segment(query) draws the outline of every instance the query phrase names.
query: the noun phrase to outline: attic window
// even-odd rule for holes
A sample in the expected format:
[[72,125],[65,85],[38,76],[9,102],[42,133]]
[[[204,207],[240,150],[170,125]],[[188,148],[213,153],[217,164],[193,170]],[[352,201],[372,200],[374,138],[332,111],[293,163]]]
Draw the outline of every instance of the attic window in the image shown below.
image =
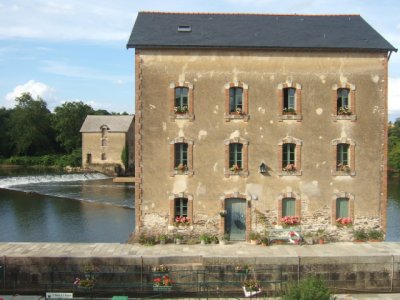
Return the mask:
[[192,25],[179,25],[177,31],[180,32],[190,32],[192,31],[191,26]]

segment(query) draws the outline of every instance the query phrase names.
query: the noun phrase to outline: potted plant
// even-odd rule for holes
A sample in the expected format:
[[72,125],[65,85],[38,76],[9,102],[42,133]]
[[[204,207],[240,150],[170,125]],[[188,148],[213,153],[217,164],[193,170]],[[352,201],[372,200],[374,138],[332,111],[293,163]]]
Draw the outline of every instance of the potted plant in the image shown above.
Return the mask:
[[75,288],[79,289],[77,290],[85,291],[90,290],[94,287],[95,283],[95,279],[94,277],[92,278],[86,278],[84,279],[76,278],[73,284]]
[[177,164],[179,165],[175,167],[175,170],[179,172],[177,173],[181,173],[181,174],[187,171],[188,171],[188,169],[187,165],[185,165],[181,163],[179,164]]
[[325,230],[323,229],[318,229],[316,233],[316,236],[319,244],[324,244],[326,240],[327,236]]
[[229,242],[230,236],[229,238],[229,234],[222,234],[224,235],[220,236],[219,240],[219,244],[221,245],[225,245]]
[[303,237],[305,243],[309,245],[315,244],[314,243],[313,234],[309,232],[308,232],[304,234]]
[[175,282],[167,275],[162,275],[164,276],[157,277],[153,279],[153,289],[154,291],[165,292],[170,292],[172,288],[172,284]]
[[368,241],[375,242],[379,242],[384,240],[384,235],[383,231],[376,229],[372,229],[368,231]]
[[158,238],[161,245],[164,245],[165,244],[167,239],[167,235],[163,234],[161,234]]
[[244,282],[243,289],[245,297],[250,297],[255,295],[261,292],[261,288],[259,283],[257,280],[253,279],[249,279],[245,281]]
[[210,238],[211,244],[217,244],[219,241],[218,237],[216,235],[212,235]]
[[252,231],[251,231],[249,235],[250,243],[254,245],[255,245],[259,244],[260,234],[258,232]]
[[356,242],[364,242],[368,240],[368,234],[365,230],[364,228],[360,228],[353,231],[353,241]]
[[175,106],[174,109],[175,114],[184,114],[188,112],[188,106]]
[[343,227],[352,226],[353,222],[351,218],[337,218],[336,221],[336,225],[339,227]]
[[156,265],[152,266],[152,272],[155,273],[161,273],[163,274],[168,273],[169,269],[168,266],[167,266],[163,264],[159,265]]
[[211,241],[211,237],[206,233],[204,233],[200,235],[200,241],[202,245],[209,244]]
[[177,226],[186,226],[190,225],[190,218],[189,218],[185,216],[176,216],[174,220],[174,225]]
[[347,106],[343,106],[339,107],[338,111],[338,115],[351,115],[352,113],[349,107]]
[[176,234],[174,238],[175,242],[175,244],[181,244],[183,237],[182,235],[178,234]]
[[288,164],[282,168],[282,171],[289,173],[293,173],[297,171],[296,166],[293,164]]
[[285,108],[287,107],[283,108],[283,114],[286,115],[295,115],[297,114],[295,109],[293,108]]
[[264,235],[264,237],[263,235],[260,239],[262,246],[268,246],[270,242],[269,237]]
[[300,224],[300,220],[299,217],[295,216],[286,216],[282,218],[281,217],[281,221],[283,228],[292,227]]
[[347,164],[339,163],[337,166],[337,171],[343,172],[346,173],[350,173],[351,169]]
[[234,173],[239,173],[237,172],[241,171],[240,165],[239,167],[237,164],[235,164],[230,167],[230,171]]

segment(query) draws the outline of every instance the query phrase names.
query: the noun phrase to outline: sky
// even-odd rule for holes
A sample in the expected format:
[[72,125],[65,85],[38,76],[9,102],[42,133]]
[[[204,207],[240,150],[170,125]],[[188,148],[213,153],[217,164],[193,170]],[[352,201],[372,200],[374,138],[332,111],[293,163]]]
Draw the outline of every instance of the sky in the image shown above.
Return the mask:
[[[15,104],[15,98],[25,92],[29,92],[35,97],[39,96],[46,101],[50,110],[67,101],[81,101],[90,105],[96,109],[103,109],[113,112],[123,112],[134,113],[134,49],[127,50],[126,45],[136,18],[139,11],[200,12],[303,14],[359,14],[386,39],[396,48],[400,48],[400,5],[398,0],[173,0],[150,0],[146,1],[130,0],[0,0],[0,107],[12,108]],[[400,116],[400,53],[392,53],[389,64],[389,119],[394,120]]]

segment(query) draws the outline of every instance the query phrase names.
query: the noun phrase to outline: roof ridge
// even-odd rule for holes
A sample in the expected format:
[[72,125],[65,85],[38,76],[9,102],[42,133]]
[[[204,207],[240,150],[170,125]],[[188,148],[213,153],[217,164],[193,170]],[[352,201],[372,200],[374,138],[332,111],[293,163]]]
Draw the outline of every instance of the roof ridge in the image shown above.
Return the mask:
[[250,13],[218,12],[174,12],[154,11],[139,11],[139,13],[148,14],[169,14],[190,15],[234,15],[255,16],[311,16],[309,17],[318,16],[362,16],[359,14],[295,14],[297,13],[291,14],[279,14],[257,13]]

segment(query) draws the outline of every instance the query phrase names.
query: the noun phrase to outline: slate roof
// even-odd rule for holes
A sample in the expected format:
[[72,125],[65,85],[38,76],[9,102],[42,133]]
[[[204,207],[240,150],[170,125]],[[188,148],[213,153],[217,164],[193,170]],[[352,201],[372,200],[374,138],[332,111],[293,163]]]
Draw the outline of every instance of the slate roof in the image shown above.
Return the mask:
[[[223,48],[300,49],[317,49],[389,51],[398,51],[388,42],[359,15],[285,15],[249,14],[185,13],[139,12],[126,48]],[[176,29],[181,25],[188,25],[192,28],[190,32],[180,32]]]
[[85,120],[79,132],[101,132],[101,128],[104,124],[109,128],[109,132],[127,132],[130,126],[134,120],[134,115],[109,115],[105,116],[101,115],[88,115]]

